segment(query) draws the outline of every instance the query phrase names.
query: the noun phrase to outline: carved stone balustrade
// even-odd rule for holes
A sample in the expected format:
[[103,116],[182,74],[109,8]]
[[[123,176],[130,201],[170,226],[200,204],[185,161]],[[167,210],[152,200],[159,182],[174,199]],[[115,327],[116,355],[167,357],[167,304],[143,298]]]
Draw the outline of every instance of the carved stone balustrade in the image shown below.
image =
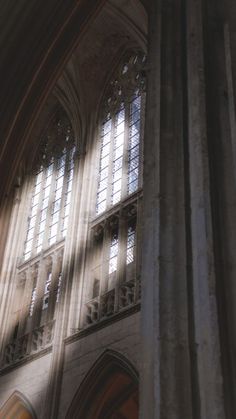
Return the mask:
[[45,348],[52,343],[53,338],[54,322],[50,322],[45,325],[41,326],[40,328],[36,329],[32,332],[31,351],[36,352],[37,352]]
[[115,289],[111,289],[113,290],[109,291],[101,296],[101,304],[100,311],[101,309],[100,316],[102,318],[108,317],[114,314],[115,308]]
[[99,319],[99,311],[100,301],[98,296],[87,303],[86,306],[87,313],[86,314],[86,324],[92,324],[96,323]]
[[86,303],[85,307],[86,311],[85,316],[85,327],[88,326],[93,325],[97,323],[113,316],[124,310],[129,308],[139,303],[140,299],[140,294],[141,290],[140,283],[134,280],[130,280],[121,284],[120,286],[112,289],[104,294],[93,299]]
[[44,349],[45,349],[51,345],[53,340],[54,323],[56,322],[52,321],[48,323],[17,339],[7,345],[5,349],[5,353],[2,367],[5,367],[23,359],[30,355],[37,353]]
[[135,281],[130,281],[122,284],[119,289],[119,306],[121,309],[125,307],[129,306],[134,303],[135,299]]
[[5,357],[4,364],[7,365],[22,359],[23,358],[27,355],[27,350],[29,334],[24,336],[7,345],[5,351]]

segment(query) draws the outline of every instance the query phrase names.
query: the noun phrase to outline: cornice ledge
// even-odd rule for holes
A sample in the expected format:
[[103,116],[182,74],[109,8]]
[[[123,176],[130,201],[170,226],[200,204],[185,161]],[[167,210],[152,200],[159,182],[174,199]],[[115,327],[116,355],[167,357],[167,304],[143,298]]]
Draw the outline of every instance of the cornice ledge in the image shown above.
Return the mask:
[[125,318],[140,311],[141,304],[139,303],[138,303],[134,305],[117,313],[116,313],[108,318],[101,320],[97,323],[86,327],[86,328],[79,330],[75,333],[74,334],[69,336],[64,339],[65,344],[69,344],[85,337],[93,333]]

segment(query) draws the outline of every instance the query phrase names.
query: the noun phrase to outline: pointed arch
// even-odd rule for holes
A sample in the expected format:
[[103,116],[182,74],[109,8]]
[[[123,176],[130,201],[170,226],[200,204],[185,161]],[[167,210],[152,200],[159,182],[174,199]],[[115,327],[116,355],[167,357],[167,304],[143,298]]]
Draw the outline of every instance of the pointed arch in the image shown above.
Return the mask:
[[28,400],[21,392],[17,391],[15,391],[0,409],[0,418],[9,419],[11,419],[17,417],[17,419],[37,419],[36,413]]
[[138,373],[129,361],[119,353],[112,350],[107,350],[99,358],[92,367],[84,379],[73,399],[70,407],[67,413],[66,419],[115,419],[119,418],[126,419],[138,419]]

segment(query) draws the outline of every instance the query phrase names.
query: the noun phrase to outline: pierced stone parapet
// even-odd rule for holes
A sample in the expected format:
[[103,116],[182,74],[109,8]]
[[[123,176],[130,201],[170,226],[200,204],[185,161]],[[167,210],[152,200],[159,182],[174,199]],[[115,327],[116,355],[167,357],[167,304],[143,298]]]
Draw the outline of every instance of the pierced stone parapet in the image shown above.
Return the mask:
[[135,281],[130,281],[122,284],[119,289],[119,308],[121,309],[125,307],[129,306],[135,302]]
[[101,296],[101,318],[108,317],[114,314],[115,308],[115,289],[111,289],[113,290],[109,291]]
[[5,351],[4,364],[7,365],[20,360],[26,356],[27,354],[27,348],[29,339],[29,335],[24,335],[26,336],[21,337],[13,342],[9,343],[6,347]]
[[36,352],[37,352],[43,349],[52,343],[53,338],[54,326],[54,322],[51,322],[44,325],[37,329],[34,329],[32,333],[31,351]]
[[87,303],[86,306],[87,313],[86,314],[86,324],[88,324],[88,325],[96,323],[99,319],[99,312],[100,300],[98,296]]
[[44,325],[21,337],[6,345],[3,363],[2,367],[5,367],[23,359],[32,354],[37,353],[44,349],[45,349],[51,345],[53,340],[53,336],[54,326],[55,322],[53,321]]
[[116,287],[102,295],[96,297],[91,300],[85,304],[85,327],[96,324],[119,313],[119,312],[129,308],[134,305],[139,303],[140,299],[141,288],[138,281],[137,283],[134,279],[123,283],[118,287]]

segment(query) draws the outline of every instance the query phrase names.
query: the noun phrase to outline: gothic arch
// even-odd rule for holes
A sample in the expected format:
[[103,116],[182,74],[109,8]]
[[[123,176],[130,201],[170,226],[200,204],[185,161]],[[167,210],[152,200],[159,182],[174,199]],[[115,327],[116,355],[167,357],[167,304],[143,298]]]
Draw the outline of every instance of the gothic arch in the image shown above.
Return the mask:
[[19,391],[15,391],[6,402],[2,407],[0,410],[0,417],[6,419],[11,419],[16,417],[19,419],[37,419],[37,417],[32,406],[25,396],[20,392]]
[[84,379],[74,397],[70,407],[67,413],[66,419],[130,419],[138,419],[138,374],[130,362],[123,355],[111,350],[106,350],[92,367]]

